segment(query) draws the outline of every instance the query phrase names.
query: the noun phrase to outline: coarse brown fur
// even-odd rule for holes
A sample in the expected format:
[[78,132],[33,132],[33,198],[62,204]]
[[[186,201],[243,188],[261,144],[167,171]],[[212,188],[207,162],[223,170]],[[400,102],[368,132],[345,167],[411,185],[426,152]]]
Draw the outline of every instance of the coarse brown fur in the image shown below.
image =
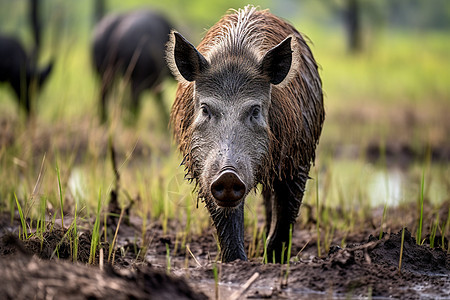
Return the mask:
[[[258,40],[258,48],[256,54],[261,56],[292,34],[295,38],[293,42],[294,51],[292,68],[294,73],[281,84],[272,86],[271,105],[269,110],[270,140],[270,154],[266,162],[263,178],[258,178],[259,182],[269,189],[275,179],[293,178],[299,175],[304,176],[308,175],[310,164],[315,159],[315,150],[321,132],[324,119],[324,112],[321,82],[314,57],[301,34],[291,25],[272,14],[267,10],[254,10],[248,16],[253,27],[247,34],[258,36],[253,40]],[[185,157],[184,162],[190,177],[194,179],[199,177],[190,157],[190,142],[192,138],[192,126],[194,111],[194,103],[193,99],[194,87],[194,82],[181,82],[178,86],[176,97],[171,113],[171,123],[175,138],[181,152]],[[226,31],[230,23],[236,24],[240,11],[234,11],[230,14],[226,15],[207,32],[197,49],[207,60],[215,49]]]

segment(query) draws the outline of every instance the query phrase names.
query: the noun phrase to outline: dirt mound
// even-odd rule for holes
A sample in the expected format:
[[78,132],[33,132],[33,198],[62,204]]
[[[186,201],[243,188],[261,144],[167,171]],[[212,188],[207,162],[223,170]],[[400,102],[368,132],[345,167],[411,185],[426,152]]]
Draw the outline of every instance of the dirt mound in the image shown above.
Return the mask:
[[[448,275],[450,274],[450,262],[449,258],[441,248],[430,248],[426,246],[420,246],[416,244],[416,239],[412,237],[409,231],[405,229],[403,250],[402,257],[401,271],[404,271],[421,274],[426,274],[430,273],[435,275],[439,274]],[[388,266],[398,266],[400,255],[402,231],[399,231],[398,233],[390,235],[389,239],[384,240],[379,244],[370,252],[370,256],[373,261]],[[368,242],[377,240],[373,237],[370,237]]]
[[[72,259],[73,254],[69,240],[66,236],[68,230],[55,229],[44,233],[43,238],[33,237],[23,241],[19,240],[16,234],[8,233],[0,235],[0,269],[4,270],[0,274],[0,299],[44,299],[48,298],[75,299],[94,299],[99,298],[130,299],[208,299],[205,295],[199,292],[194,292],[182,278],[175,278],[152,268],[148,264],[142,263],[136,268],[118,270],[109,265],[105,265],[105,271],[98,269],[100,268],[78,263],[72,263],[64,260]],[[78,252],[79,250],[78,261],[86,263],[89,258],[90,241],[91,241],[90,233],[84,233],[79,236]],[[124,267],[123,263],[118,267]]]
[[0,280],[2,284],[0,288],[0,299],[45,299],[49,298],[56,299],[118,299],[208,299],[202,294],[193,292],[184,280],[176,279],[163,273],[154,270],[149,267],[143,267],[134,272],[130,271],[120,273],[108,267],[106,271],[80,264],[72,264],[63,260],[46,261],[22,254],[18,254],[10,257],[0,257]]
[[[73,259],[73,249],[74,247],[72,239],[67,236],[68,231],[60,228],[55,228],[52,230],[45,231],[42,236],[34,236],[26,240],[22,241],[18,239],[16,234],[8,233],[0,237],[0,255],[14,254],[17,250],[25,254],[34,254],[43,259],[50,259],[54,258],[65,259]],[[87,263],[89,259],[91,239],[90,231],[82,234],[78,237],[77,252],[77,261]]]

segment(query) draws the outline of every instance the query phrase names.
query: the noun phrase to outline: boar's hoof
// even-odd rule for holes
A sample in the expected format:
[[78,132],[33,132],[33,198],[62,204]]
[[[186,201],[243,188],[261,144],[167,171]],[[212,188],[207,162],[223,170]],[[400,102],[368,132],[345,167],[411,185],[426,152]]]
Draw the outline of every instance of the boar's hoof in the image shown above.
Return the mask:
[[237,205],[244,196],[246,192],[246,187],[235,171],[231,170],[225,170],[215,179],[211,185],[211,192],[218,205],[224,207],[233,207]]

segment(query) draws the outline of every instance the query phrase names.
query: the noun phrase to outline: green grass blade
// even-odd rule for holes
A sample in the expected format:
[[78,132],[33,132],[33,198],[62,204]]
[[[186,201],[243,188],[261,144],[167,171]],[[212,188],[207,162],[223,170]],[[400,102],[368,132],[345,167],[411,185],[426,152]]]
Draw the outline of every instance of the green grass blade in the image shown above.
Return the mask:
[[291,256],[292,240],[293,224],[290,225],[289,235],[289,239],[287,253],[287,263],[285,275],[285,283],[287,286],[287,282],[289,273],[290,261]]
[[96,217],[93,230],[92,233],[91,245],[90,249],[89,264],[93,264],[95,261],[95,257],[97,248],[99,241],[99,233],[100,221],[101,201],[101,190],[100,188],[98,199],[97,209],[96,213]]
[[217,264],[218,263],[214,262],[213,267],[213,271],[215,286],[215,299],[220,299],[219,296],[219,282],[218,269]]
[[[15,201],[16,199],[16,204],[18,208],[19,213],[22,227],[22,240],[28,239],[27,238],[27,231],[26,224],[23,213],[21,206],[15,193],[14,192]],[[20,237],[20,234],[19,235]]]
[[384,204],[382,219],[380,227],[379,238],[379,240],[381,240],[383,233],[383,225],[385,221],[386,217],[387,207],[387,200],[386,198],[385,206]]
[[44,238],[44,234],[46,227],[46,222],[45,215],[46,217],[47,198],[45,197],[41,197],[40,204],[40,214],[39,218],[40,220],[38,228],[36,230],[39,232],[38,235],[40,239],[41,245],[40,244],[41,250],[42,250]]
[[321,255],[320,234],[320,215],[319,196],[319,175],[317,170],[316,175],[316,181],[315,179],[316,186],[315,184],[316,192],[316,217],[317,221],[316,221],[317,241],[317,248],[319,258]]
[[58,188],[60,201],[61,217],[61,223],[63,229],[64,227],[64,212],[63,214],[64,203],[62,191],[61,181],[60,176],[60,172],[58,164],[57,163],[56,167],[58,183]]
[[419,246],[422,242],[422,236],[423,218],[423,214],[424,194],[424,184],[425,168],[422,173],[421,184],[419,202],[420,208],[419,225],[417,233],[416,242]]
[[77,219],[77,203],[75,203],[75,209],[74,216],[72,233],[73,243],[73,262],[75,262],[77,261],[78,253],[78,238]]
[[403,227],[402,231],[401,244],[400,253],[399,262],[398,271],[400,274],[401,270],[402,260],[404,245],[404,237],[405,227]]
[[263,232],[264,251],[263,254],[263,260],[264,264],[268,264],[268,260],[267,245],[267,239],[265,229]]
[[166,261],[167,263],[166,272],[169,276],[171,268],[170,249],[168,243],[164,244],[166,245]]

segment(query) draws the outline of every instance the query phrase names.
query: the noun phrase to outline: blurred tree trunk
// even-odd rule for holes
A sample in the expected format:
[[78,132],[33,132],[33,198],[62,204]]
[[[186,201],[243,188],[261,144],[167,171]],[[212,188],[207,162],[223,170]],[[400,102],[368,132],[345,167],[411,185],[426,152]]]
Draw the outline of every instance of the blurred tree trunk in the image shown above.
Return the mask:
[[348,37],[348,48],[351,53],[359,52],[362,50],[361,23],[360,18],[361,8],[359,0],[347,0],[345,4],[346,6],[344,16],[345,20],[344,21],[346,25],[346,29]]

